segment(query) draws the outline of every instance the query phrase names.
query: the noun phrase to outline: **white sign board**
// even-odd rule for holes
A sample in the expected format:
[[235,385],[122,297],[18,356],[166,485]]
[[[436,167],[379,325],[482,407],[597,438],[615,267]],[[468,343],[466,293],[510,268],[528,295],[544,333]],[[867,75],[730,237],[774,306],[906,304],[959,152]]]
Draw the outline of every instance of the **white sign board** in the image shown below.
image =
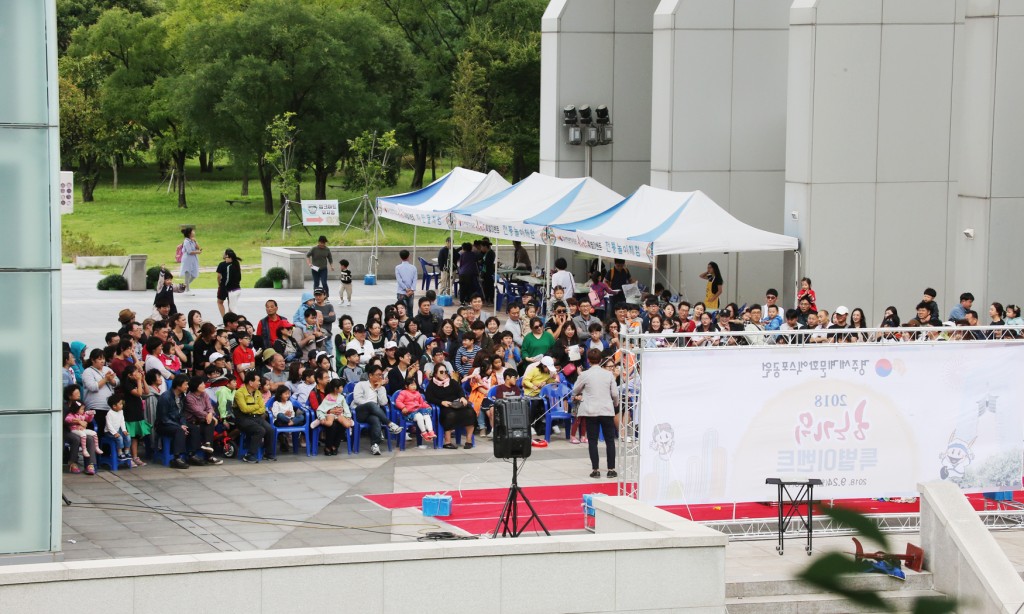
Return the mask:
[[60,214],[69,214],[74,212],[74,174],[70,171],[60,171]]
[[306,226],[339,226],[339,215],[338,200],[303,200],[301,206],[302,210],[303,224]]
[[940,479],[952,481],[966,492],[1012,491],[1021,487],[1024,383],[1018,369],[1024,358],[1024,344],[1013,342],[979,342],[975,343],[869,344],[700,351],[673,349],[645,351],[642,358],[639,500],[659,505],[773,500],[776,490],[764,484],[767,477],[823,480],[815,495],[823,499],[916,495],[918,483]]

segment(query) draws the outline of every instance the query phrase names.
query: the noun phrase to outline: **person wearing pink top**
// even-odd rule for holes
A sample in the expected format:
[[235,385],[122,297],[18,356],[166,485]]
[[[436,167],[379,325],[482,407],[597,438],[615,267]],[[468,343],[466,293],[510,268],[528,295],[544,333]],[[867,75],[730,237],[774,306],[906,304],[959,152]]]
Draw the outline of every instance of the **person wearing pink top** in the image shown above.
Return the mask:
[[418,384],[415,377],[406,378],[404,389],[398,393],[395,404],[404,416],[413,420],[421,432],[424,441],[431,441],[435,439],[436,435],[433,428],[431,416],[431,408],[418,389]]

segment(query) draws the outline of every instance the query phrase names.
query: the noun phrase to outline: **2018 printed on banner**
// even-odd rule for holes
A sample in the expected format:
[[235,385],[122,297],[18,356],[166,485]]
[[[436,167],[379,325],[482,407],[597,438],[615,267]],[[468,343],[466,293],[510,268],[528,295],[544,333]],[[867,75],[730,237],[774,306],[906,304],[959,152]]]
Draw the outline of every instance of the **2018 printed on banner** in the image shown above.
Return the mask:
[[1021,486],[1024,445],[1024,380],[1015,373],[1024,356],[1024,344],[1007,342],[970,343],[829,345],[814,347],[770,347],[699,351],[672,349],[645,351],[642,358],[640,500],[658,505],[767,500],[775,493],[763,483],[766,477],[820,478],[824,485],[814,493],[824,499],[915,495],[918,482],[946,479],[971,492],[1015,490]]

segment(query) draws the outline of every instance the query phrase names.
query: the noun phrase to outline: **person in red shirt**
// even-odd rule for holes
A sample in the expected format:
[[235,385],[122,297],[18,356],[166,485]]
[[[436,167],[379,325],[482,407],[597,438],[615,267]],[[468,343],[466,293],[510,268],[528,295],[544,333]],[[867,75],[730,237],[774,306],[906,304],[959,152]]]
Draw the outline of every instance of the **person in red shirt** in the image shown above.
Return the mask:
[[251,369],[255,366],[255,353],[251,346],[251,337],[247,331],[239,330],[234,334],[238,344],[232,353],[232,363],[234,364],[236,380],[239,386],[243,386],[243,379],[245,372]]
[[278,329],[285,325],[290,323],[288,319],[278,315],[278,305],[275,300],[271,299],[266,302],[265,308],[268,317],[260,320],[257,327],[256,334],[262,338],[263,344],[263,348],[269,348],[273,346],[273,342],[278,339]]

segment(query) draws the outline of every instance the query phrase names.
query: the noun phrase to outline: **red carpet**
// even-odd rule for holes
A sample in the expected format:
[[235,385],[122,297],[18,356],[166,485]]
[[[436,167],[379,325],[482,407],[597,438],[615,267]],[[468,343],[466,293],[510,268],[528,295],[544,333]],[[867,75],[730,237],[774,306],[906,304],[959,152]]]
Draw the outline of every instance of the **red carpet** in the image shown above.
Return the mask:
[[[582,495],[592,493],[617,494],[617,484],[610,482],[536,487],[523,487],[524,491],[550,531],[583,530]],[[448,492],[452,497],[452,515],[438,518],[471,534],[489,533],[493,531],[507,495],[507,489],[482,489]],[[867,514],[918,513],[919,502],[904,503],[866,499],[836,500],[836,505]],[[719,521],[733,518],[733,504],[703,504],[688,506],[662,506],[666,511],[699,521]],[[421,509],[423,496],[436,493],[419,492],[366,495],[365,498],[387,509],[412,508]],[[735,519],[776,518],[778,511],[776,506],[754,502],[735,503]],[[968,500],[977,511],[985,508],[985,500],[982,494],[967,494]],[[1015,500],[1024,502],[1024,491],[1013,492]],[[524,506],[520,504],[520,518],[525,518],[529,512],[523,512]],[[534,523],[529,530],[540,530]]]

